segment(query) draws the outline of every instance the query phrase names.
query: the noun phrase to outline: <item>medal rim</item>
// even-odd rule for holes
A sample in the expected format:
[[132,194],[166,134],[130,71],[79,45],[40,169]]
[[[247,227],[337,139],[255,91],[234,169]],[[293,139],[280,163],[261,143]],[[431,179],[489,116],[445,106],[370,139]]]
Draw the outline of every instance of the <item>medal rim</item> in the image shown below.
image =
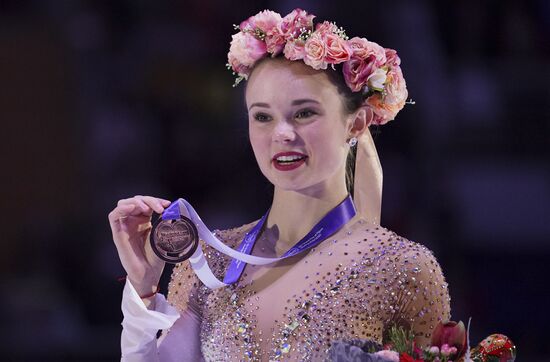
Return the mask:
[[[175,219],[163,219],[160,217],[153,223],[150,236],[150,243],[151,247],[156,255],[162,260],[167,263],[176,264],[184,261],[190,258],[194,254],[198,247],[199,241],[199,237],[197,228],[193,221],[187,217],[179,214],[179,217]],[[193,235],[191,248],[188,252],[173,259],[170,259],[161,253],[155,242],[155,232],[158,226],[164,221],[170,221],[172,220],[184,220],[191,228]]]

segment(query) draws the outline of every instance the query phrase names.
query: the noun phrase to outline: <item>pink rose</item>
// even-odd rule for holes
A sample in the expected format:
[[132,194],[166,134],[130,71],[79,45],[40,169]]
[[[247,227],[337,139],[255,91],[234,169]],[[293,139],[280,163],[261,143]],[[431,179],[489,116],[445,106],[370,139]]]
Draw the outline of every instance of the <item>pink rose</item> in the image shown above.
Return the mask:
[[280,25],[280,29],[282,33],[288,39],[297,38],[302,32],[302,28],[313,29],[313,20],[315,17],[314,15],[310,15],[305,11],[298,8],[294,10],[283,18]]
[[395,351],[387,350],[382,350],[375,353],[374,354],[388,360],[392,362],[399,362],[399,353]]
[[265,41],[267,47],[267,51],[272,54],[272,58],[273,57],[277,56],[284,48],[286,40],[284,36],[280,31],[279,27],[276,27],[266,32]]
[[283,50],[285,39],[280,29],[280,24],[282,20],[280,14],[269,10],[264,10],[242,22],[240,25],[240,29],[244,32],[256,35],[258,31],[264,36],[264,40],[266,44],[268,52],[275,56],[279,54]]
[[360,91],[367,82],[368,77],[372,74],[375,68],[374,65],[374,58],[372,57],[366,61],[364,60],[352,59],[348,61],[343,64],[343,72],[345,81],[349,88],[354,92]]
[[229,53],[228,56],[228,62],[234,72],[246,78],[249,74],[251,69],[250,67],[246,66],[241,63]]
[[286,43],[283,52],[285,57],[290,60],[299,60],[304,59],[305,55],[305,42],[302,40],[297,39],[293,41],[291,40]]
[[381,125],[393,120],[399,111],[404,107],[408,93],[406,87],[406,83],[403,77],[400,67],[396,66],[388,71],[386,78],[386,82],[384,92],[380,93],[376,93],[368,98],[366,102],[373,111],[374,115],[373,123]]
[[354,37],[347,42],[349,46],[352,51],[352,58],[357,59],[364,60],[372,56],[375,63],[378,68],[379,67],[386,63],[386,54],[385,49],[376,43],[368,40],[364,38]]
[[318,32],[322,34],[326,34],[335,33],[338,29],[338,27],[333,23],[331,22],[325,21],[322,23],[318,23],[316,26],[315,32]]
[[345,40],[335,34],[330,33],[325,35],[326,53],[326,62],[333,64],[337,64],[348,61],[351,55],[351,50]]
[[386,48],[385,51],[386,63],[391,66],[399,66],[401,61],[400,60],[399,56],[398,56],[396,51],[392,49]]
[[350,89],[355,92],[361,90],[367,83],[369,77],[379,69],[386,61],[385,49],[373,42],[371,42],[364,38],[355,37],[348,41],[348,45],[352,53],[351,60],[345,63],[343,68],[345,80]]
[[270,10],[264,10],[244,21],[240,25],[240,29],[243,31],[254,31],[258,29],[265,33],[266,33],[279,25],[282,20],[280,14]]
[[457,353],[457,348],[455,347],[450,347],[450,346],[446,344],[442,344],[444,345],[441,348],[441,354],[444,356],[448,356],[446,357],[453,355]]
[[228,60],[234,71],[242,75],[246,75],[257,60],[263,57],[266,53],[266,44],[262,41],[255,38],[252,34],[240,32],[233,35],[228,56]]
[[304,62],[308,65],[317,70],[327,68],[327,63],[325,59],[326,53],[326,46],[324,41],[323,36],[320,32],[315,31],[307,40],[305,43],[305,51]]

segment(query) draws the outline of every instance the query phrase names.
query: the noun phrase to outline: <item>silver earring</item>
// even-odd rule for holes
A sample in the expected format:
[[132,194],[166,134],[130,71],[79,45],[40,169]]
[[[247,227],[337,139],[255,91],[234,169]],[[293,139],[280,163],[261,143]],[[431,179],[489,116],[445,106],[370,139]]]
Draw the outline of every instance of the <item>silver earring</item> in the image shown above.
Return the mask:
[[348,143],[350,147],[354,147],[357,143],[358,142],[356,137],[352,137],[348,142]]

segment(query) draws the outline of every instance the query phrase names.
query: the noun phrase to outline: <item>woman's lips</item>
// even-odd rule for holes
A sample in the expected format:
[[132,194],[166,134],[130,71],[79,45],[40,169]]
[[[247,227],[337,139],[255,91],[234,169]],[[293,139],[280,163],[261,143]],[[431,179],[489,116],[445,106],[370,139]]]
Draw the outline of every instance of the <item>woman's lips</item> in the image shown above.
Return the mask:
[[296,161],[285,163],[281,163],[276,160],[272,161],[274,166],[277,170],[284,171],[289,171],[295,169],[299,167],[304,163],[305,163],[305,157],[301,159]]
[[272,162],[274,166],[277,170],[284,171],[288,171],[293,170],[301,166],[306,161],[307,155],[297,152],[281,152],[283,153],[278,153],[273,157]]

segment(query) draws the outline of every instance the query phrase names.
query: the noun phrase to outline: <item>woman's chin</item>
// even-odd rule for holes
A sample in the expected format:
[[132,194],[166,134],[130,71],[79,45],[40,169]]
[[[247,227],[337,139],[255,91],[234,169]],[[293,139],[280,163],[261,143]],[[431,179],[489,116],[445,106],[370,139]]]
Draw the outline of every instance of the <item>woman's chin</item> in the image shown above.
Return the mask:
[[303,180],[294,179],[296,180],[283,180],[277,179],[279,180],[272,180],[271,184],[272,183],[277,190],[288,192],[293,192],[310,195],[311,194],[316,194],[319,188],[319,184],[314,182],[306,182]]
[[277,177],[273,177],[268,178],[269,180],[274,186],[276,188],[283,191],[289,191],[289,192],[293,191],[298,192],[302,190],[308,186],[304,182],[300,180],[296,177],[292,178],[287,176],[285,177],[275,176]]
[[294,192],[299,192],[299,191],[304,189],[303,185],[295,184],[297,183],[283,182],[278,181],[276,182],[272,182],[275,188],[276,188],[283,191]]

